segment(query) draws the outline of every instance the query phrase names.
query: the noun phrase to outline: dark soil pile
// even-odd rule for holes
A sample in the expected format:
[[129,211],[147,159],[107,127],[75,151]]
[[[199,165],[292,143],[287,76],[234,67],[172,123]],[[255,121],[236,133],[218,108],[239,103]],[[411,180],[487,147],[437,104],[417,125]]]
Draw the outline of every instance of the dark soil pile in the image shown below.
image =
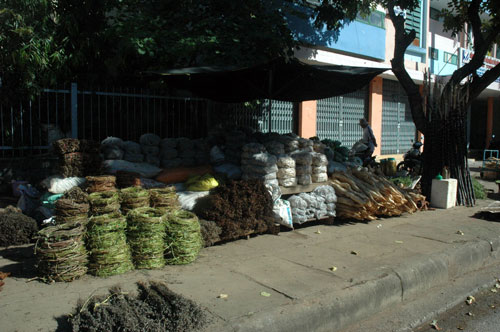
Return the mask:
[[271,196],[269,192],[262,181],[256,180],[251,180],[247,181],[230,181],[213,189],[208,198],[211,208],[201,212],[201,217],[207,220],[215,221],[222,230],[220,237],[222,241],[235,239],[252,234],[272,233],[277,234],[280,228],[275,226],[273,216],[272,207],[273,205]]
[[0,209],[0,247],[5,246],[17,245],[30,243],[32,239],[38,231],[38,227],[35,220],[25,215],[18,209],[12,206],[9,206],[4,209]]
[[221,232],[222,234],[222,229],[214,222],[201,219],[198,221],[200,222],[202,238],[203,238],[204,247],[207,247],[212,246],[216,243],[221,241],[220,236]]
[[[179,332],[198,331],[209,322],[206,313],[194,302],[170,291],[164,283],[151,283],[150,285],[139,283],[139,293],[137,297],[122,293],[119,288],[110,289],[110,295],[102,298],[95,298],[82,305],[79,305],[75,312],[69,319],[73,332],[113,331],[132,332],[140,331],[145,332],[156,332],[160,331]],[[106,300],[106,305],[101,304]]]

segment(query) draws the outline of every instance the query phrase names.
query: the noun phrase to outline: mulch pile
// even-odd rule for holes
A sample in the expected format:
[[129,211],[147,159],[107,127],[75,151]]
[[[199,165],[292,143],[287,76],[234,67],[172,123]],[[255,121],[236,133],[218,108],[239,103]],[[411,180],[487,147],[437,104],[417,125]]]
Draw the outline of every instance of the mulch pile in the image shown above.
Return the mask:
[[101,166],[101,158],[99,154],[99,144],[100,143],[88,140],[81,140],[70,138],[64,138],[53,143],[55,152],[59,157],[59,169],[61,174],[65,177],[82,177],[86,175],[92,175],[99,174]]
[[80,277],[87,272],[88,257],[83,238],[85,233],[85,226],[78,223],[67,223],[59,225],[46,227],[38,233],[38,240],[34,250],[38,261],[36,265],[41,276],[49,281],[71,281]]
[[116,191],[116,177],[111,175],[105,175],[101,176],[87,176],[86,179],[87,188],[87,192],[90,193],[109,191]]
[[250,180],[248,181],[230,181],[213,189],[207,199],[211,208],[200,212],[202,218],[213,221],[222,229],[220,236],[222,241],[237,239],[243,236],[266,233],[277,234],[279,231],[279,227],[275,225],[274,221],[272,208],[273,204],[271,196],[269,192],[262,181],[256,180]]
[[168,331],[173,332],[182,332],[197,331],[203,328],[208,322],[208,318],[205,312],[196,303],[169,290],[165,284],[152,282],[148,284],[139,283],[139,293],[136,297],[123,292],[118,288],[111,289],[109,296],[94,298],[79,305],[72,315],[67,316],[73,332],[111,331],[134,332],[138,331],[147,332]]
[[23,214],[20,209],[13,206],[8,206],[9,207],[0,210],[0,247],[30,243],[31,241],[38,231],[37,221]]

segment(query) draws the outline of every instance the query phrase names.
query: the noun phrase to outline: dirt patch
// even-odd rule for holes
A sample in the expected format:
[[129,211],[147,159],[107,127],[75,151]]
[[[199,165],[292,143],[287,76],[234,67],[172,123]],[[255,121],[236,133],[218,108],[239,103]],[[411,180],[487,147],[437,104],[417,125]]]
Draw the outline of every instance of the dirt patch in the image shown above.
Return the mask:
[[211,208],[201,212],[201,217],[207,220],[215,221],[218,226],[222,229],[220,236],[221,240],[229,240],[252,234],[267,233],[278,234],[279,228],[274,225],[272,206],[272,199],[270,194],[262,181],[256,180],[250,180],[248,181],[230,181],[213,189],[208,199],[209,204]]
[[138,283],[139,291],[138,296],[132,296],[122,292],[119,288],[111,288],[109,296],[92,299],[78,306],[75,312],[69,319],[73,332],[108,331],[116,331],[131,332],[142,331],[147,332],[168,331],[175,332],[194,331],[198,330],[207,324],[208,320],[206,313],[195,303],[169,290],[164,283],[152,283],[148,284]]
[[0,247],[5,246],[17,245],[30,243],[33,237],[38,232],[38,227],[35,220],[25,215],[17,208],[9,205],[6,209],[0,209]]

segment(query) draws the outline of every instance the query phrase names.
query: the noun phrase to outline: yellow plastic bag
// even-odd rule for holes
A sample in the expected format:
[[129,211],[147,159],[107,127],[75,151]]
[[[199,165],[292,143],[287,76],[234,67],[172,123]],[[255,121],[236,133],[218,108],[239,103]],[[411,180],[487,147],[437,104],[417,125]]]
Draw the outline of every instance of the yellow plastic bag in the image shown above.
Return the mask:
[[186,183],[186,189],[189,191],[208,191],[213,188],[217,187],[219,184],[217,180],[211,175],[210,174],[206,174],[202,176],[196,176],[189,179]]

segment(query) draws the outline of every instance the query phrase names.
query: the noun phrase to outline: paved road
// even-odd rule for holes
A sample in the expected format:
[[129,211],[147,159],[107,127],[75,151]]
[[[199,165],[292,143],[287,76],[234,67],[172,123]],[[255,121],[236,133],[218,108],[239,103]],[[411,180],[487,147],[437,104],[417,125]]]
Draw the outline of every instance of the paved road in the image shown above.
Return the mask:
[[[475,300],[472,304],[468,305],[465,300],[456,306],[435,318],[438,327],[442,332],[455,331],[480,332],[496,332],[500,331],[500,289],[493,287],[474,295]],[[436,327],[431,326],[432,321],[424,324],[414,330],[416,332],[426,332],[437,331]]]

